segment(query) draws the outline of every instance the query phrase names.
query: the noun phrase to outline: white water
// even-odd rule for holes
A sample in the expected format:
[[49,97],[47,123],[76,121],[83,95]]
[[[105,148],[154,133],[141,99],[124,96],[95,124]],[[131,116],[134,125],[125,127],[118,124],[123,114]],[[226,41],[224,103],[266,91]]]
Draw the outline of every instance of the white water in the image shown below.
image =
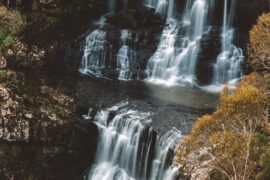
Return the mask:
[[152,167],[152,171],[151,175],[150,180],[172,180],[176,178],[178,174],[178,168],[171,165],[173,160],[174,152],[172,152],[172,150],[176,150],[179,144],[179,142],[182,137],[181,133],[177,129],[173,129],[167,133],[158,140],[157,150],[155,159],[153,162]]
[[[177,173],[177,167],[172,167],[172,160],[176,147],[177,147],[181,137],[181,133],[175,129],[166,134],[165,136],[161,137],[156,145],[156,157],[154,161],[151,161],[151,152],[154,153],[155,141],[155,134],[151,128],[148,128],[144,125],[151,123],[150,115],[152,114],[129,109],[128,110],[126,102],[123,102],[111,108],[103,110],[97,113],[94,122],[98,126],[99,130],[98,146],[95,163],[91,169],[88,176],[88,180],[146,180],[150,179],[153,180],[175,180]],[[115,113],[115,115],[111,120],[110,115],[111,113]]]
[[116,9],[116,4],[117,0],[108,0],[108,5],[110,14],[111,13],[115,13]]
[[167,16],[167,19],[169,19],[173,17],[174,13],[174,0],[145,0],[145,5],[155,8],[155,12],[164,16]]
[[157,3],[157,0],[144,0],[144,4],[147,6],[149,6],[155,8]]
[[[196,73],[197,63],[197,57],[200,47],[202,36],[209,27],[206,20],[208,14],[214,6],[214,0],[186,0],[186,6],[180,19],[175,13],[175,4],[174,0],[145,0],[145,4],[154,8],[156,12],[166,17],[166,25],[162,33],[160,41],[156,51],[148,61],[146,70],[148,82],[170,85],[197,85]],[[215,89],[221,89],[225,84],[234,82],[242,76],[242,66],[244,59],[242,50],[233,44],[234,36],[234,31],[232,24],[235,12],[235,0],[228,4],[228,0],[224,0],[223,24],[221,37],[222,45],[221,52],[217,57],[216,62],[213,66],[213,74],[211,87],[218,87]],[[109,33],[104,31],[102,27],[106,24],[105,16],[98,22],[99,28],[91,33],[86,39],[86,44],[84,50],[84,55],[81,62],[80,71],[85,74],[93,74],[96,76],[103,76],[102,72],[110,72],[102,70],[106,68],[112,68],[109,63],[115,61],[112,51],[113,47],[106,39]],[[136,61],[139,60],[135,52],[130,47],[128,41],[132,41],[127,30],[121,30],[121,41],[116,58],[117,63],[117,67],[112,67],[119,73],[118,80],[131,80],[134,73]],[[110,7],[116,7],[116,0],[109,0]],[[124,7],[128,7],[128,0],[123,0]]]
[[[187,1],[185,13],[181,22],[174,19],[172,19],[174,15],[171,15],[171,18],[167,19],[168,26],[163,30],[162,36],[157,50],[154,55],[150,59],[147,68],[148,79],[150,82],[170,84],[174,84],[189,83],[194,84],[196,79],[195,76],[195,72],[197,55],[200,45],[200,40],[205,28],[206,9],[208,5],[206,0],[197,0],[192,3],[191,1]],[[179,35],[179,29],[181,28],[179,24],[186,27],[187,30],[183,37],[180,40],[180,46],[176,48],[176,41]]]
[[104,31],[97,29],[88,35],[86,39],[86,43],[84,47],[84,55],[83,55],[80,67],[80,72],[84,74],[92,74],[96,76],[102,76],[102,74],[101,70],[106,67],[106,59],[109,52],[109,48],[106,47],[106,41],[107,33]]
[[129,0],[124,0],[124,8],[128,8],[129,2]]
[[119,71],[119,75],[118,79],[121,80],[131,80],[132,76],[132,64],[136,59],[136,53],[129,48],[128,43],[128,42],[131,38],[131,33],[127,30],[122,30],[121,33],[121,41],[122,47],[119,49],[117,57],[117,68]]
[[[83,74],[91,74],[97,77],[103,77],[103,69],[107,68],[111,68],[109,63],[112,59],[112,48],[109,44],[108,40],[108,33],[101,28],[106,24],[106,17],[102,16],[96,23],[100,29],[96,29],[87,36],[85,45],[84,46],[84,54],[81,61],[80,68],[80,72]],[[121,30],[121,34],[120,41],[121,47],[118,51],[117,56],[117,65],[116,69],[119,73],[118,79],[127,81],[132,79],[133,71],[136,67],[135,68],[137,57],[136,52],[129,47],[129,43],[132,39],[132,33],[127,30]]]
[[[115,13],[116,12],[117,0],[108,0],[108,3],[109,13]],[[129,2],[129,0],[123,0],[123,6],[124,8],[128,8]]]
[[222,38],[222,50],[220,54],[218,55],[217,60],[214,66],[214,73],[212,86],[223,86],[223,84],[232,82],[240,78],[243,74],[242,66],[244,59],[243,53],[241,49],[233,45],[234,34],[234,30],[232,27],[232,23],[234,15],[235,7],[235,1],[233,1],[232,0],[230,9],[228,9],[228,0],[224,0],[224,5],[223,24],[223,28],[221,36]]

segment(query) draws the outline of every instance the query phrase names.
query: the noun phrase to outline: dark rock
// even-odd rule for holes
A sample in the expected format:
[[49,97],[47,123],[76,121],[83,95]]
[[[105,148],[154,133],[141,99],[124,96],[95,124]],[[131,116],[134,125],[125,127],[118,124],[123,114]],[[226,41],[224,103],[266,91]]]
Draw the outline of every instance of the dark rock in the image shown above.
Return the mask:
[[200,49],[198,53],[197,63],[196,70],[197,79],[199,84],[203,85],[211,83],[211,82],[213,75],[213,66],[219,53],[221,52],[221,39],[220,35],[221,33],[221,29],[216,27],[214,27],[208,32],[210,33],[205,34],[202,36],[201,45]]
[[[6,161],[5,166],[6,172],[4,173],[1,166],[0,178],[4,174],[12,176],[18,179],[27,179],[31,178],[38,179],[75,179],[83,176],[84,172],[93,161],[96,148],[98,132],[97,127],[91,123],[86,124],[76,120],[79,119],[73,115],[75,111],[73,98],[51,87],[37,84],[34,85],[28,82],[28,78],[21,74],[9,71],[0,77],[0,121],[1,125],[0,132],[0,154],[1,161]],[[35,79],[35,76],[31,76],[31,80]],[[71,162],[75,162],[76,168]],[[11,154],[9,149],[13,149]],[[65,172],[68,168],[70,172]]]
[[129,9],[123,10],[116,14],[108,16],[108,22],[112,24],[116,25],[122,28],[129,28],[134,29],[152,27],[156,27],[161,26],[163,25],[165,21],[164,20],[160,15],[154,13],[153,10],[149,10],[149,8],[145,8],[141,7],[140,9]]
[[267,0],[238,0],[237,5],[236,13],[235,27],[239,27],[237,28],[242,32],[248,32],[251,28],[256,22],[259,15],[269,12],[270,8],[270,2]]

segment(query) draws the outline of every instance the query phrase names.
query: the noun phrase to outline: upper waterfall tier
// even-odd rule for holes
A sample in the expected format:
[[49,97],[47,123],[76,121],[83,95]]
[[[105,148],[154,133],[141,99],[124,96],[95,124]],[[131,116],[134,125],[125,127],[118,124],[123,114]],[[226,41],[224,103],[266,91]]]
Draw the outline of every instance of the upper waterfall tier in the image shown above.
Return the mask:
[[[208,5],[206,0],[197,0],[190,6],[186,6],[185,14],[182,16],[184,17],[182,21],[179,21],[175,19],[168,22],[169,25],[163,31],[159,46],[156,52],[149,61],[147,68],[148,80],[152,82],[159,82],[168,84],[187,83],[195,83],[196,77],[195,73],[197,54],[200,47],[200,42],[202,35],[205,30],[205,20],[207,13],[207,9]],[[187,30],[183,33],[179,34],[179,28],[184,28]],[[176,40],[179,40],[181,44],[176,44]],[[180,35],[180,39],[178,38]]]
[[[145,5],[138,8],[121,10],[114,13],[105,15],[99,22],[97,29],[90,33],[86,39],[83,57],[81,63],[80,71],[85,74],[91,74],[100,77],[104,77],[112,79],[124,80],[145,79],[150,82],[171,85],[193,85],[197,86],[206,85],[222,85],[240,78],[243,74],[242,65],[244,61],[243,51],[235,45],[235,28],[233,27],[235,15],[236,1],[228,0],[224,0],[224,2],[209,0],[188,0],[181,2],[174,0],[144,0]],[[223,7],[223,12],[216,18],[215,13]],[[177,9],[180,2],[182,10]],[[221,23],[217,24],[216,19],[220,19]]]
[[228,82],[232,82],[236,80],[242,76],[243,75],[242,64],[243,66],[244,57],[241,49],[233,45],[234,36],[235,32],[233,27],[232,26],[233,19],[235,12],[235,7],[236,1],[232,1],[230,7],[229,9],[229,7],[228,0],[224,0],[224,4],[223,25],[221,37],[222,39],[222,46],[221,53],[218,55],[214,68],[213,85],[221,85]]

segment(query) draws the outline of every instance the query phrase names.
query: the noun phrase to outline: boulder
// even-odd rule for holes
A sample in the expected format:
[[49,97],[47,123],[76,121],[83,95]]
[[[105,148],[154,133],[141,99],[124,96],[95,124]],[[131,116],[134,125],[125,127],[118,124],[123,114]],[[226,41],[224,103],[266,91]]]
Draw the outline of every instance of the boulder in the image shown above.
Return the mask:
[[198,83],[201,85],[205,85],[211,83],[211,82],[213,75],[213,66],[216,61],[216,59],[221,50],[221,40],[220,36],[221,30],[219,27],[213,27],[209,32],[209,33],[203,35],[202,37],[200,49],[198,53],[196,72]]

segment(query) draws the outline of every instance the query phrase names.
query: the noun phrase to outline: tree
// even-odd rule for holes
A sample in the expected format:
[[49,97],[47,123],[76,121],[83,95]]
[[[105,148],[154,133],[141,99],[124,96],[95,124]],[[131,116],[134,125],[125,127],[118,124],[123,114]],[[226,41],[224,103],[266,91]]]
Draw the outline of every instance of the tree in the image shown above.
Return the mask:
[[211,115],[207,115],[199,119],[195,124],[190,135],[185,138],[182,142],[176,156],[176,162],[182,166],[183,171],[190,173],[196,169],[207,168],[209,174],[214,179],[245,180],[252,178],[254,178],[255,170],[258,165],[258,161],[261,150],[264,148],[260,140],[256,135],[258,129],[262,129],[267,120],[268,109],[270,106],[270,99],[268,95],[268,91],[270,79],[267,75],[260,75],[257,73],[253,73],[243,79],[234,92],[227,89],[225,89],[222,95],[220,107]]
[[264,14],[258,18],[257,25],[256,25],[251,29],[250,34],[250,41],[248,49],[248,61],[251,68],[256,71],[261,72],[270,72],[270,13],[266,14]]

